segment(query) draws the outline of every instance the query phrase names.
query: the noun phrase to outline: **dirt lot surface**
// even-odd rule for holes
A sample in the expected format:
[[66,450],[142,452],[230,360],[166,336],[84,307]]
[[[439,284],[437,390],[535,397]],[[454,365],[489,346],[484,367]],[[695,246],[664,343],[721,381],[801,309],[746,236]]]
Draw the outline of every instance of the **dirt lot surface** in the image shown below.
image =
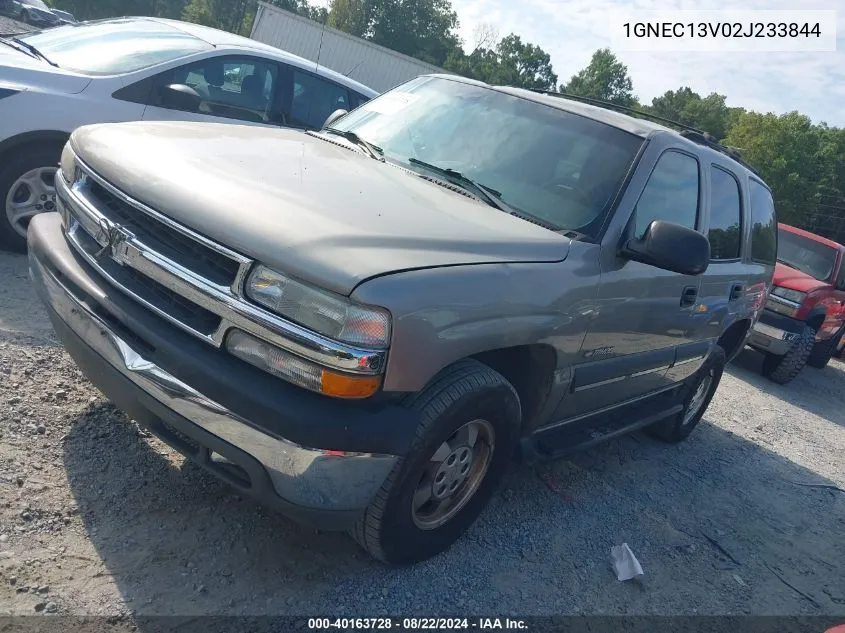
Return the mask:
[[[508,615],[573,614],[845,614],[845,494],[832,486],[845,487],[845,366],[836,362],[823,371],[808,369],[789,386],[777,387],[759,376],[759,356],[746,350],[726,375],[701,427],[683,445],[667,446],[636,434],[540,469],[516,468],[472,530],[444,555],[409,569],[390,569],[369,560],[346,535],[314,532],[259,508],[148,436],[113,408],[87,382],[58,344],[29,283],[24,257],[0,254],[0,533],[0,614],[100,614],[131,630],[132,614],[454,615],[460,613]],[[618,582],[609,564],[611,546],[628,542],[646,571],[638,581]]]

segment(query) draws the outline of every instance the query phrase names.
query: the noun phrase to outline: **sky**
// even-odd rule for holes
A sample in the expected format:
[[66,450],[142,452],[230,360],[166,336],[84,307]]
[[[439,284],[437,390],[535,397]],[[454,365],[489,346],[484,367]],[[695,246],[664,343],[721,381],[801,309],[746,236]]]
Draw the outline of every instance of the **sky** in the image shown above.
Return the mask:
[[477,26],[484,24],[492,26],[500,38],[512,32],[547,51],[561,83],[586,66],[595,49],[612,46],[609,24],[615,10],[796,9],[837,9],[837,50],[833,52],[724,53],[720,52],[681,53],[613,51],[628,68],[636,96],[645,103],[669,90],[687,86],[703,96],[715,92],[727,96],[727,104],[762,112],[782,113],[797,110],[818,122],[825,121],[830,125],[845,127],[845,0],[451,0],[460,22],[459,32],[466,48],[472,46]]

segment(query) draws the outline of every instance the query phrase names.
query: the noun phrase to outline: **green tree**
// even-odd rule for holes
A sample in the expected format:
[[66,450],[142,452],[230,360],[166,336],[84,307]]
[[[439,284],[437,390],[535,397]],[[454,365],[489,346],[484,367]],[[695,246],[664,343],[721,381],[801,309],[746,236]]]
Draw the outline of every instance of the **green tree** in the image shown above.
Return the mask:
[[71,12],[79,20],[97,19],[128,15],[156,16],[165,17],[178,17],[188,0],[48,0],[48,5]]
[[683,87],[676,91],[667,91],[663,96],[654,98],[649,110],[658,115],[667,118],[689,125],[710,133],[718,139],[724,138],[731,122],[730,110],[725,103],[726,97],[715,92],[703,98],[688,87]]
[[825,150],[831,151],[823,141],[825,127],[814,126],[808,117],[794,111],[781,116],[748,112],[740,115],[724,141],[729,145],[740,148],[745,159],[757,168],[772,189],[780,218],[784,222],[801,224],[813,211],[818,200],[819,187],[823,180],[825,172],[833,174],[833,166],[830,159],[825,160]]
[[327,24],[332,27],[341,30],[357,37],[365,38],[369,35],[370,27],[370,7],[371,3],[367,0],[332,0],[328,14]]
[[628,68],[607,48],[598,50],[594,53],[588,66],[573,76],[568,83],[560,87],[561,91],[580,96],[611,102],[620,105],[630,107],[637,103],[633,93],[632,81],[628,74]]
[[450,55],[460,48],[460,41],[456,33],[458,20],[449,0],[333,0],[327,17],[329,25],[391,49],[442,67]]
[[538,46],[528,43],[523,43],[520,37],[514,34],[510,34],[501,40],[497,46],[496,51],[499,61],[499,71],[498,83],[532,89],[549,90],[554,90],[558,79],[553,70],[549,54]]
[[240,32],[243,26],[250,0],[191,0],[184,8],[181,16],[183,20],[233,32]]
[[447,60],[445,68],[462,75],[497,85],[504,85],[541,90],[555,90],[558,76],[554,73],[549,54],[538,46],[528,43],[523,43],[520,37],[514,34],[510,34],[502,39],[493,49],[477,46],[468,56],[461,51],[454,52]]

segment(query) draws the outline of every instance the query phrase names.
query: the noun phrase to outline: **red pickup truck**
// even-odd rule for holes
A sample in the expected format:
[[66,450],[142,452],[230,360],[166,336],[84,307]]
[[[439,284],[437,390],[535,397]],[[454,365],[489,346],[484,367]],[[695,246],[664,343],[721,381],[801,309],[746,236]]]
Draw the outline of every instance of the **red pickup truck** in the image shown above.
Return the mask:
[[776,383],[784,384],[792,380],[806,364],[822,369],[839,348],[845,326],[845,246],[815,234],[784,224],[778,224],[777,262],[772,288],[764,309],[748,340],[748,344],[766,354],[762,372]]

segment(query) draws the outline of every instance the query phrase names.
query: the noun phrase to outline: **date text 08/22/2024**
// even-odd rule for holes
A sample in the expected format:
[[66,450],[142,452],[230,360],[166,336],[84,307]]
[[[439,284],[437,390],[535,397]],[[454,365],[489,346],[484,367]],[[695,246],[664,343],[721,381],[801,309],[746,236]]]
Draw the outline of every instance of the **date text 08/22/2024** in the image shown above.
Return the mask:
[[428,618],[422,617],[402,618],[378,617],[376,618],[309,618],[307,626],[309,630],[463,630],[524,630],[528,628],[524,620],[507,618]]

